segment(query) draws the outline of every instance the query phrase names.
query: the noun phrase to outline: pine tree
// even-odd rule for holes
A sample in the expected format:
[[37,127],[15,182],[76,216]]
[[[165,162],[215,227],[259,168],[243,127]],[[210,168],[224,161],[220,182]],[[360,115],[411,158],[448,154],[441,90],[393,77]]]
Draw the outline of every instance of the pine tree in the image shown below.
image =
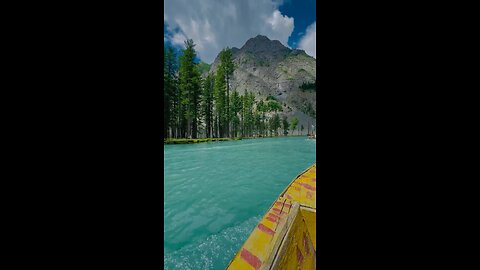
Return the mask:
[[212,132],[213,126],[212,128],[213,122],[213,104],[214,98],[213,94],[214,90],[214,79],[212,74],[209,74],[204,81],[203,86],[202,104],[203,110],[203,115],[205,120],[206,132],[205,134],[207,138],[209,138],[213,136]]
[[267,112],[267,107],[262,98],[258,103],[257,108],[258,111],[261,117],[260,122],[260,134],[262,134],[262,136],[266,136],[266,130],[267,132],[266,124],[267,126],[265,113]]
[[219,68],[216,73],[215,77],[214,88],[215,112],[216,124],[217,136],[222,138],[225,134],[224,133],[225,113],[225,106],[226,101],[225,92],[226,91],[224,71],[223,69]]
[[[257,108],[254,112],[254,135],[258,137],[261,133],[261,115]],[[257,103],[257,107],[258,109],[258,105]]]
[[255,95],[253,91],[251,91],[249,97],[249,118],[249,124],[250,124],[249,128],[250,132],[249,135],[250,137],[253,136],[254,128],[254,113],[255,99]]
[[247,116],[247,109],[246,104],[247,104],[245,95],[243,96],[239,96],[238,105],[239,105],[238,110],[239,108],[238,114],[239,112],[239,125],[238,129],[239,129],[240,136],[247,136],[246,132]]
[[244,137],[248,137],[248,124],[249,118],[248,114],[249,106],[248,98],[249,94],[248,89],[246,89],[243,96],[241,97],[242,105],[242,117],[241,115],[242,121],[242,136]]
[[172,47],[166,47],[164,50],[164,134],[165,138],[170,137],[170,133],[175,134],[174,130],[176,126],[176,113],[177,85],[176,87],[177,81],[176,77],[177,65],[175,53]]
[[255,101],[255,96],[253,92],[248,92],[248,90],[246,90],[242,99],[243,106],[243,125],[244,135],[250,138],[253,134],[254,122],[254,116],[253,112]]
[[237,137],[239,127],[240,123],[239,113],[241,112],[242,108],[242,101],[237,91],[233,91],[231,97],[231,102],[230,100],[231,107],[231,111],[232,117],[231,115],[233,129],[232,130],[232,135],[233,137]]
[[229,137],[230,125],[232,115],[230,112],[230,101],[229,103],[230,95],[230,80],[232,73],[233,75],[234,67],[231,49],[228,47],[221,51],[220,56],[221,63],[220,64],[219,69],[222,69],[225,82],[226,91],[226,95],[225,114],[225,133]]
[[270,117],[268,121],[268,134],[269,136],[273,136],[274,134],[274,118],[272,117]]
[[201,89],[200,88],[201,81],[197,66],[194,61],[196,57],[196,54],[194,49],[195,45],[193,41],[190,39],[185,42],[185,49],[182,50],[183,54],[180,59],[179,77],[180,97],[180,107],[181,129],[182,137],[188,137],[197,138],[198,124],[198,115]]
[[164,138],[168,138],[168,133],[170,116],[168,112],[170,111],[170,101],[171,95],[169,92],[169,86],[168,88],[169,81],[169,77],[166,66],[166,57],[167,53],[166,52],[166,47],[164,50],[164,86],[163,90],[164,108],[164,114],[163,112],[164,118]]
[[278,130],[281,126],[280,118],[278,114],[275,114],[273,118],[272,124],[272,128],[274,131],[276,136],[278,136]]
[[293,117],[291,120],[291,125],[290,125],[292,132],[293,135],[293,132],[297,126],[299,121],[297,117]]
[[284,116],[282,120],[283,128],[283,132],[284,136],[287,136],[289,128],[289,124],[286,116]]

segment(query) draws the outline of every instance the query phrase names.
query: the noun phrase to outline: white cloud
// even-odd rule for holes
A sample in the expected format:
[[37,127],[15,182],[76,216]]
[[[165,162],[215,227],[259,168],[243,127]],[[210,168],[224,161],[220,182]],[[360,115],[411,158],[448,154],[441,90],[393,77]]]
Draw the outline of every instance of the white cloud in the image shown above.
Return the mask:
[[271,17],[267,18],[267,22],[271,28],[273,32],[266,36],[272,39],[276,39],[280,41],[285,45],[288,46],[288,39],[293,31],[294,27],[294,19],[287,16],[282,15],[279,10],[275,10],[271,16]]
[[183,45],[185,40],[186,40],[185,34],[184,36],[182,33],[175,33],[170,39],[170,42],[171,40],[172,44],[179,45]]
[[315,58],[316,58],[316,22],[315,22],[308,26],[306,30],[306,34],[303,36],[299,42],[299,44],[298,48],[305,50],[306,53],[311,56]]
[[247,40],[260,34],[264,35],[273,40],[279,40],[283,45],[288,46],[288,39],[293,31],[294,25],[294,19],[281,14],[277,7],[284,1],[272,0],[246,0],[226,2],[225,0],[164,0],[164,22],[166,23],[168,32],[173,33],[167,36],[172,44],[183,46],[187,37],[193,39],[197,46],[195,47],[198,55],[202,60],[208,63],[212,63],[221,49],[228,46],[240,48]]

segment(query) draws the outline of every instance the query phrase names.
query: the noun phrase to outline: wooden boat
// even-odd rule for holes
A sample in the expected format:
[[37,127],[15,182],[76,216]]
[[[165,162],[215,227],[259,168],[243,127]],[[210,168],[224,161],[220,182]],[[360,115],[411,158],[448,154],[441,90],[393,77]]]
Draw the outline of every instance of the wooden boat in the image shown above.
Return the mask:
[[228,270],[239,269],[312,269],[316,269],[316,163],[295,178],[271,206],[227,267]]

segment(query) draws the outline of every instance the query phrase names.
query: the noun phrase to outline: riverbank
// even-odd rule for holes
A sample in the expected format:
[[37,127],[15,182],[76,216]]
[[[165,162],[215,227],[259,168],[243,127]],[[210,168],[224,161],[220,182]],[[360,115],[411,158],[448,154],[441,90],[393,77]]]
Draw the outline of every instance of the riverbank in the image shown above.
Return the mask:
[[177,139],[170,138],[164,140],[164,144],[190,144],[207,142],[224,141],[233,141],[249,139],[273,138],[296,137],[304,137],[307,135],[292,135],[290,136],[276,136],[256,137],[246,137],[226,138],[205,138],[191,139],[187,138]]
[[[207,138],[190,139],[186,138],[187,139],[173,139],[169,138],[171,139],[166,139],[164,140],[164,144],[186,144],[199,143],[206,142],[223,141],[242,140],[242,138]],[[247,139],[245,138],[243,138],[243,139]]]

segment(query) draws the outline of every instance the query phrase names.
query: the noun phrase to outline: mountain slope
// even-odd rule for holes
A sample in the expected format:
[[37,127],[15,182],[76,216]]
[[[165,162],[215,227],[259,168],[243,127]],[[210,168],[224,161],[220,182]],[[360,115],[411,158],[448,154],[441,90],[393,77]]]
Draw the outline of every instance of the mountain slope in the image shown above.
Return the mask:
[[[286,115],[289,119],[295,115],[300,119],[299,126],[303,125],[307,131],[307,124],[315,123],[316,99],[316,91],[301,90],[300,86],[305,83],[314,83],[316,80],[316,60],[312,57],[308,56],[303,50],[291,49],[284,46],[277,40],[271,40],[264,36],[258,35],[257,37],[249,39],[242,48],[232,48],[233,61],[235,65],[235,70],[231,82],[231,89],[235,90],[242,94],[247,90],[255,93],[258,99],[265,99],[270,96],[274,98],[284,105],[282,115]],[[220,62],[219,55],[210,67],[209,73],[215,72]]]

